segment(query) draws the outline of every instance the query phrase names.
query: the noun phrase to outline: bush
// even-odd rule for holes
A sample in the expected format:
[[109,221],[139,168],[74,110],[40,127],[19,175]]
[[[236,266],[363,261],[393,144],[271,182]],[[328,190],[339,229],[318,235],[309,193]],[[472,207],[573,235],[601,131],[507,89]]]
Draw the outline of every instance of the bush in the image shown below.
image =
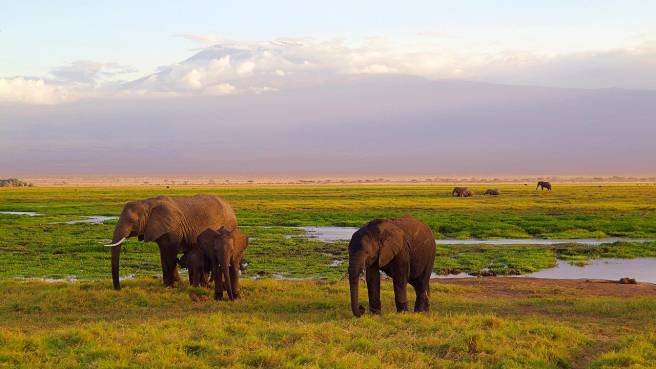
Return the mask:
[[31,187],[34,185],[31,183],[29,183],[16,178],[10,178],[6,179],[0,179],[0,187]]

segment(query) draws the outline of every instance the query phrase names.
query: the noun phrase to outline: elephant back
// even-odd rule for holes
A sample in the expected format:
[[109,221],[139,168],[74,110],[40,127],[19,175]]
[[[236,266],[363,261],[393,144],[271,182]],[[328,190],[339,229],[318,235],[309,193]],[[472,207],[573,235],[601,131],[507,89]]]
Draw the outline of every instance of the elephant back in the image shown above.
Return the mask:
[[411,277],[417,277],[424,274],[427,271],[423,269],[431,270],[435,259],[436,247],[434,236],[430,227],[421,221],[411,216],[407,215],[401,218],[389,219],[392,223],[403,230],[407,237],[410,251],[411,258],[418,260],[424,260],[426,263],[416,270],[411,270]]
[[235,212],[228,202],[221,198],[215,196],[205,195],[197,195],[192,197],[178,198],[174,200],[185,215],[189,230],[189,236],[191,243],[195,243],[198,236],[204,231],[208,229],[215,230],[224,227],[230,230],[237,228],[237,220]]

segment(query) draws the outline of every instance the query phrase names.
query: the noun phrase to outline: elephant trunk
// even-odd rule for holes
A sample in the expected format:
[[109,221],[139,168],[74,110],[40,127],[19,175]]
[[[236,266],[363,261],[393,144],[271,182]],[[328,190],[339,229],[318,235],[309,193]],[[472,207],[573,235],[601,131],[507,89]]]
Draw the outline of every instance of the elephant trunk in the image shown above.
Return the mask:
[[230,259],[227,257],[223,257],[221,262],[222,264],[222,269],[223,275],[225,282],[225,287],[228,297],[230,300],[234,300],[234,296],[232,288],[232,283],[230,275]]
[[119,263],[120,255],[122,247],[121,244],[125,239],[128,235],[123,233],[117,224],[112,240],[112,244],[116,244],[112,246],[111,255],[111,270],[112,276],[113,286],[115,290],[120,290],[119,269]]
[[354,316],[359,317],[364,314],[365,310],[363,306],[359,304],[359,280],[361,272],[363,269],[359,262],[351,260],[350,262],[349,269],[350,296],[351,300],[351,308]]

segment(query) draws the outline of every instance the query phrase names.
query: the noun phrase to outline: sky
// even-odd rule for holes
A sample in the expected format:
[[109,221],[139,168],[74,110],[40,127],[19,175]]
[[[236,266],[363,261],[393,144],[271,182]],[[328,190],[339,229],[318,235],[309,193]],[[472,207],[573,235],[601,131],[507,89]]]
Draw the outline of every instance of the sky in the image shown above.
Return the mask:
[[[161,166],[143,168],[157,158],[162,147],[175,147],[185,126],[195,133],[230,128],[237,137],[255,137],[276,122],[278,131],[298,132],[320,120],[326,132],[347,121],[352,132],[362,132],[372,120],[381,122],[381,133],[394,138],[408,125],[414,133],[429,132],[437,143],[449,136],[448,123],[455,121],[468,127],[488,127],[489,134],[505,142],[495,123],[466,113],[474,107],[512,112],[510,121],[540,121],[543,117],[530,114],[548,107],[559,110],[553,99],[577,99],[586,109],[567,108],[558,118],[561,136],[552,137],[554,147],[568,135],[567,125],[588,125],[606,106],[593,107],[587,104],[615,104],[595,94],[608,88],[619,96],[625,116],[604,120],[601,132],[616,137],[623,127],[633,127],[634,138],[626,137],[627,146],[613,149],[626,163],[636,150],[647,157],[653,153],[628,144],[651,132],[646,122],[655,118],[648,109],[656,90],[656,3],[647,1],[403,1],[335,1],[327,2],[287,1],[191,1],[185,2],[137,1],[88,2],[84,1],[0,1],[0,131],[5,132],[0,138],[0,172],[36,174],[61,171],[70,174],[140,173],[147,174],[180,171],[208,174],[224,171],[276,174],[303,173],[389,173],[446,174],[492,172],[507,174],[542,173],[655,173],[648,159],[634,158],[631,165],[608,159],[599,163],[577,148],[560,146],[565,158],[537,165],[527,162],[509,166],[503,155],[510,155],[484,137],[453,150],[426,148],[407,157],[422,165],[385,164],[383,159],[395,156],[393,150],[378,152],[376,161],[346,146],[342,158],[319,141],[300,151],[282,137],[267,155],[254,155],[251,149],[219,147],[172,157],[176,170]],[[163,119],[156,110],[166,107],[178,120],[169,120],[148,142],[151,151],[139,149],[134,137],[108,138],[103,145],[108,161],[74,159],[99,149],[92,145],[106,129],[100,124],[116,124],[110,117],[132,124],[143,134],[157,124],[144,121]],[[398,107],[398,117],[381,116],[375,108],[354,112],[343,99],[326,99],[339,91],[347,95],[359,92],[362,105],[372,108],[381,103],[398,104],[403,90],[417,101]],[[485,100],[464,99],[454,102],[445,86],[454,81],[470,83],[468,94],[486,99],[491,84],[508,98],[485,107]],[[424,157],[466,154],[498,154],[497,164],[438,165]],[[287,115],[268,105],[272,98],[295,112],[298,104],[318,104],[315,110],[300,117]],[[219,161],[201,165],[207,155],[219,157],[226,153],[245,157],[249,170]],[[117,148],[128,140],[142,157],[122,166]],[[313,161],[295,163],[295,155],[313,151]],[[238,108],[269,112],[259,116],[240,112]],[[588,141],[594,131],[580,132],[579,142]],[[370,83],[386,88],[383,95],[369,89]],[[214,106],[221,106],[231,112],[226,119]],[[297,136],[296,140],[314,142],[313,137]],[[622,100],[629,93],[637,102]],[[445,108],[453,109],[453,115],[444,116]],[[184,134],[192,142],[200,137]],[[514,105],[521,99],[524,111]],[[55,170],[48,159],[57,160]]]

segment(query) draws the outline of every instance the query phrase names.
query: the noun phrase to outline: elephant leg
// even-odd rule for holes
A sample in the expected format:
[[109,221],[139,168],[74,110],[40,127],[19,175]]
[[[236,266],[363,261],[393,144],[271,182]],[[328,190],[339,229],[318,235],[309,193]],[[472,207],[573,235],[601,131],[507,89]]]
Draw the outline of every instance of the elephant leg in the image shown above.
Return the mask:
[[200,286],[204,288],[207,288],[209,285],[209,277],[207,272],[203,272],[203,273],[201,277]]
[[218,262],[213,262],[213,273],[215,286],[214,289],[215,294],[214,295],[214,299],[217,300],[221,300],[223,299],[223,295],[222,276],[221,267]]
[[172,247],[168,245],[159,245],[160,251],[160,256],[162,268],[164,287],[173,287],[176,283],[180,281],[180,277],[177,268],[177,247]]
[[407,296],[407,289],[406,291],[407,284],[407,280],[404,278],[393,278],[394,291],[396,308],[397,308],[397,312],[401,312],[408,311]]
[[414,289],[416,294],[416,298],[414,310],[416,312],[426,312],[429,310],[428,287],[428,281],[420,280],[415,280],[410,282]]
[[233,294],[235,299],[238,299],[240,297],[239,288],[239,263],[237,262],[233,262],[230,267],[230,273],[231,283]]
[[369,309],[371,313],[376,314],[381,314],[380,288],[380,272],[378,268],[371,266],[366,269],[366,280],[368,292],[369,304]]

